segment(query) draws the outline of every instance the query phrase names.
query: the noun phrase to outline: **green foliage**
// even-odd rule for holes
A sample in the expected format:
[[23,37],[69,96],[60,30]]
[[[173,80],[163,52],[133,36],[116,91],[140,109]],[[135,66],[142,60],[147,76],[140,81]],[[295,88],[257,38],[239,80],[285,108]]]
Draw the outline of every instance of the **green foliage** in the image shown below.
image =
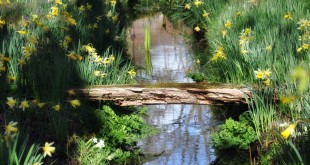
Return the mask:
[[30,164],[41,163],[43,159],[43,155],[39,152],[40,147],[36,144],[32,144],[31,147],[28,140],[30,136],[23,136],[22,137],[20,133],[17,133],[17,135],[13,137],[11,136],[1,135],[0,133],[0,160],[1,160],[0,164],[3,165],[21,165]]
[[88,139],[86,138],[84,139],[80,137],[74,135],[73,139],[76,145],[77,150],[76,152],[75,159],[76,159],[83,164],[89,164],[87,163],[91,162],[94,164],[108,164],[108,162],[115,161],[123,160],[130,156],[130,152],[124,151],[120,149],[115,148],[112,146],[106,145],[104,140],[102,139],[97,139],[96,137]]
[[142,118],[136,115],[128,115],[120,116],[116,115],[114,111],[109,107],[107,106],[103,106],[103,109],[101,115],[101,120],[104,121],[102,130],[100,130],[99,134],[103,136],[107,139],[108,139],[108,143],[112,144],[113,146],[120,147],[134,145],[141,139],[145,137],[150,134],[150,127],[146,126]]
[[[74,155],[78,155],[78,159],[82,162],[86,162],[92,160],[95,162],[101,162],[115,161],[120,162],[134,155],[136,160],[137,156],[136,154],[138,151],[135,147],[138,141],[147,136],[151,135],[154,129],[145,124],[142,118],[138,114],[131,113],[127,115],[117,115],[111,107],[104,105],[102,109],[93,110],[86,112],[81,112],[80,119],[83,124],[87,129],[85,130],[91,133],[95,133],[97,138],[103,140],[105,145],[102,149],[97,149],[92,141],[94,138],[85,137],[85,138],[74,137],[77,144],[78,152]],[[144,110],[143,108],[141,114]]]
[[251,143],[255,142],[258,139],[254,130],[251,126],[241,122],[236,121],[230,118],[226,120],[225,124],[221,125],[218,132],[212,134],[212,143],[216,149],[222,150],[227,149],[231,149],[231,148],[240,150],[244,150],[248,149]]
[[197,83],[205,81],[207,79],[206,75],[202,72],[190,72],[185,75],[190,78]]

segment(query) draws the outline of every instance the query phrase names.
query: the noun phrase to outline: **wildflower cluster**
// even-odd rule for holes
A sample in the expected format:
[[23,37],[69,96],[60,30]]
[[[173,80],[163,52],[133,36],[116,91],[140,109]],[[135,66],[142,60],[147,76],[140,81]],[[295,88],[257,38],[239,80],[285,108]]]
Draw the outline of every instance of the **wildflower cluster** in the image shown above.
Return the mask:
[[[41,109],[48,105],[46,104],[48,103],[40,102],[36,99],[35,99],[31,101],[25,99],[21,101],[17,101],[19,100],[12,98],[14,97],[7,97],[7,99],[6,104],[7,104],[9,109],[11,109],[18,108],[24,111],[27,109],[32,108],[37,108]],[[73,99],[68,101],[71,105],[74,109],[75,108],[81,105],[80,101],[76,99]],[[61,107],[60,108],[60,104],[55,104],[57,105],[51,105],[54,110],[59,111]],[[69,90],[72,92],[75,92],[73,91]]]
[[[184,5],[184,9],[188,10],[191,9],[192,5],[193,5],[197,7],[201,6],[203,3],[204,2],[200,0],[196,0],[192,3],[194,4],[187,3]],[[210,13],[204,12],[203,17],[207,17],[209,14]]]
[[102,139],[101,138],[98,142],[98,140],[96,137],[92,139],[93,143],[95,144],[94,147],[97,148],[101,149],[101,148],[105,147],[104,140]]
[[300,31],[301,35],[300,34],[299,39],[301,42],[301,46],[297,48],[297,51],[298,53],[307,51],[309,46],[308,43],[310,39],[310,33],[309,31],[310,21],[309,21],[306,19],[301,19],[298,23],[299,26],[298,29]]
[[211,59],[211,61],[216,61],[220,59],[226,59],[226,56],[224,52],[224,48],[222,46],[218,47],[218,49],[216,51],[216,52]]
[[239,41],[240,49],[240,53],[243,55],[247,54],[249,51],[247,49],[249,41],[252,39],[251,33],[251,29],[250,28],[246,28],[245,30],[244,28],[240,34],[239,39],[240,37]]
[[0,29],[2,29],[6,23],[7,22],[3,19],[2,18],[0,15]]
[[132,70],[128,71],[128,73],[131,77],[132,78],[136,76],[137,74],[135,70],[131,69]]
[[271,85],[271,82],[270,77],[272,72],[268,69],[266,70],[257,69],[259,70],[254,71],[255,74],[255,78],[261,80],[263,80],[263,83],[268,86]]
[[9,57],[5,57],[4,55],[0,53],[0,76],[1,78],[2,73],[6,71],[6,67],[5,63],[10,61],[10,58]]

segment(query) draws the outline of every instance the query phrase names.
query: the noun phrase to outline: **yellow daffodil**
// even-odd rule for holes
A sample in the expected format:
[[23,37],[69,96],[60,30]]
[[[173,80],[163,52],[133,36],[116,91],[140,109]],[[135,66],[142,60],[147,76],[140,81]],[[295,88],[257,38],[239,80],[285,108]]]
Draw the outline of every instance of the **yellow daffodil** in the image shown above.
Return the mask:
[[15,126],[19,123],[17,122],[10,121],[8,125],[5,125],[5,134],[7,135],[11,135],[18,132],[18,128]]
[[307,44],[303,44],[302,46],[303,50],[308,50],[309,45]]
[[18,65],[20,65],[20,67],[21,67],[26,64],[26,63],[25,59],[21,58],[23,59],[18,59]]
[[102,62],[104,64],[110,64],[110,59],[106,57],[105,57]]
[[224,23],[224,27],[230,29],[232,26],[231,20],[230,22],[229,20]]
[[111,10],[106,14],[107,18],[111,18],[113,15]]
[[132,77],[135,77],[137,73],[136,74],[136,70],[135,72],[132,68],[129,72],[128,70],[128,74]]
[[108,74],[104,73],[103,73],[100,71],[95,70],[94,72],[94,76],[97,77],[104,77]]
[[69,90],[67,91],[69,96],[75,96],[76,94],[76,92],[75,91],[71,89],[72,90]]
[[80,101],[76,99],[72,100],[69,101],[69,102],[73,108],[75,108],[81,105]]
[[245,49],[241,49],[241,54],[244,55],[248,54],[249,52],[249,51]]
[[282,104],[286,104],[291,102],[295,100],[296,98],[296,96],[289,96],[287,97],[283,97],[280,99]]
[[266,86],[270,86],[271,84],[271,80],[269,79],[267,79],[264,81],[263,82]]
[[6,104],[11,108],[12,108],[16,105],[17,101],[14,99],[12,98],[14,97],[7,97],[7,101]]
[[304,48],[301,47],[297,48],[297,52],[300,53],[303,49]]
[[11,59],[12,58],[6,57],[0,54],[0,59],[3,61],[9,62]]
[[197,32],[199,32],[201,30],[199,26],[197,26],[193,29]]
[[242,12],[241,11],[237,11],[236,14],[236,16],[239,16],[237,17],[241,16]]
[[270,46],[265,47],[265,50],[270,53],[271,52],[273,48],[272,49],[272,45],[268,45]]
[[268,69],[263,71],[265,72],[264,73],[265,77],[270,77],[270,76],[272,72]]
[[45,106],[45,103],[39,102],[36,104],[37,107],[42,108]]
[[113,17],[111,18],[113,22],[116,22],[118,20],[118,16],[116,14],[115,16],[111,16]]
[[82,50],[87,51],[85,52],[92,53],[96,51],[96,50],[97,49],[93,48],[91,44],[86,45],[82,46]]
[[209,17],[210,13],[209,13],[204,10],[203,9],[203,13],[202,16],[205,17]]
[[92,5],[88,3],[86,5],[87,10],[91,10],[92,9]]
[[115,61],[115,57],[112,53],[109,57],[110,61]]
[[225,30],[221,31],[221,33],[223,38],[227,36],[228,32],[227,30]]
[[85,11],[85,7],[86,6],[82,5],[78,8],[79,12],[80,13],[81,13]]
[[102,20],[102,16],[97,16],[96,19],[97,23],[98,22]]
[[211,61],[217,61],[219,59],[226,59],[226,55],[224,53],[224,48],[222,46],[218,47],[218,49],[216,51],[216,52],[211,59]]
[[204,3],[200,0],[195,0],[194,3],[197,7],[203,4]]
[[14,76],[9,76],[7,77],[8,81],[16,81],[16,77]]
[[110,3],[113,8],[116,4],[116,0],[111,0]]
[[196,63],[199,64],[200,64],[200,60],[198,59],[196,59]]
[[50,8],[52,9],[51,10],[50,14],[53,16],[57,16],[59,13],[59,8],[55,6],[54,6]]
[[294,133],[294,130],[296,126],[296,124],[292,124],[287,127],[289,128],[286,128],[283,132],[282,130],[281,135],[284,139],[288,139],[290,135]]
[[6,21],[1,18],[1,15],[0,18],[0,29],[2,29],[6,23]]
[[58,104],[53,107],[52,108],[56,111],[60,111],[61,108],[59,104]]
[[75,51],[71,51],[67,56],[69,58],[73,60],[77,60],[76,54]]
[[49,142],[45,142],[45,144],[43,148],[44,156],[45,158],[47,154],[49,156],[51,157],[52,155],[52,153],[54,153],[56,149],[56,148],[52,146],[54,143],[55,142],[47,143]]
[[298,30],[304,31],[308,31],[307,30],[310,25],[310,21],[309,21],[306,19],[301,19],[298,23],[299,25]]
[[284,19],[291,20],[293,19],[293,14],[291,12],[287,12],[283,17]]
[[24,109],[29,108],[29,104],[27,100],[23,100],[20,105],[19,108],[22,108],[22,110],[26,110]]
[[191,5],[189,4],[185,4],[184,9],[190,9],[191,7]]
[[260,69],[256,70],[258,71],[254,71],[255,75],[256,78],[259,79],[263,79],[264,77],[264,72]]
[[16,31],[18,34],[19,32],[19,34],[24,36],[28,34],[28,31],[24,30],[19,30],[21,31]]
[[63,5],[64,4],[60,1],[62,0],[55,0],[55,4],[59,5]]

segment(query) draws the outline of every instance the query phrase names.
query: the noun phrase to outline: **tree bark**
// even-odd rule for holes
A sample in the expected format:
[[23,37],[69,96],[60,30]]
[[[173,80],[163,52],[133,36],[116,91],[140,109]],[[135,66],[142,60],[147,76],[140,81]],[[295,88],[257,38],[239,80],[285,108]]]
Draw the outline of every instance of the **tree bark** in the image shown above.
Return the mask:
[[79,93],[87,97],[91,100],[100,100],[113,101],[117,104],[123,106],[141,105],[162,104],[208,104],[206,105],[212,104],[221,105],[233,103],[245,104],[246,102],[245,98],[250,96],[250,91],[246,88],[241,89],[229,87],[213,87],[209,89],[189,88],[153,88],[141,87],[119,86],[94,86],[88,88],[78,89],[74,89]]

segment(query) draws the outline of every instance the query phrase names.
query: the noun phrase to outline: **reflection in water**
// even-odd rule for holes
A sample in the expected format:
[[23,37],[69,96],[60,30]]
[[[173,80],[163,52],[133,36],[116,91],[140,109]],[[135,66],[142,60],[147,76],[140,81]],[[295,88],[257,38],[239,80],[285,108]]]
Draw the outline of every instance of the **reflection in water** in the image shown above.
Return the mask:
[[143,163],[146,164],[185,164],[183,165],[192,164],[208,164],[216,159],[213,148],[210,143],[210,134],[216,129],[217,122],[212,116],[211,112],[206,105],[185,105],[178,104],[174,105],[155,105],[149,106],[149,110],[145,119],[148,124],[153,125],[161,131],[161,133],[148,138],[141,142],[140,145],[145,153],[152,155],[161,154],[160,157],[157,157],[150,161]]
[[143,141],[139,144],[144,152],[151,155],[162,154],[158,157],[143,164],[147,165],[154,164],[176,164],[180,165],[197,164],[205,165],[210,163],[216,159],[213,148],[210,143],[210,134],[215,130],[217,123],[213,118],[208,106],[204,105],[183,105],[179,104],[177,105],[157,105],[149,106],[149,110],[145,119],[147,123],[154,126],[159,129],[161,133],[148,138]]
[[[145,118],[148,124],[153,125],[162,132],[144,140],[138,144],[146,155],[157,155],[159,156],[150,158],[143,163],[149,165],[154,164],[158,165],[165,164],[187,165],[196,164],[200,164],[204,165],[209,164],[216,159],[213,148],[210,143],[210,135],[214,130],[217,124],[217,120],[213,119],[208,106],[204,105],[177,105],[159,105],[149,106],[148,117]],[[132,48],[131,52],[136,65],[145,66],[144,55],[145,57],[143,26],[148,24],[151,27],[152,39],[151,53],[153,65],[153,71],[152,75],[148,80],[152,82],[193,82],[184,76],[192,64],[192,60],[183,38],[178,31],[173,29],[171,23],[168,22],[162,14],[149,18],[142,18],[134,22],[132,27],[129,31],[132,43]],[[147,77],[144,73],[140,72],[138,76]]]
[[[153,72],[152,77],[147,79],[153,82],[191,82],[191,80],[185,77],[185,72],[190,69],[191,63],[191,57],[186,47],[185,42],[183,37],[179,35],[180,32],[171,30],[172,26],[170,22],[166,21],[165,16],[159,14],[151,17],[142,18],[135,21],[134,22],[132,27],[129,31],[131,38],[132,48],[129,53],[131,53],[133,57],[135,64],[145,67],[145,60],[144,37],[144,26],[148,25],[151,29],[151,53],[153,65]],[[148,77],[144,72],[140,70],[138,74],[143,77]]]

